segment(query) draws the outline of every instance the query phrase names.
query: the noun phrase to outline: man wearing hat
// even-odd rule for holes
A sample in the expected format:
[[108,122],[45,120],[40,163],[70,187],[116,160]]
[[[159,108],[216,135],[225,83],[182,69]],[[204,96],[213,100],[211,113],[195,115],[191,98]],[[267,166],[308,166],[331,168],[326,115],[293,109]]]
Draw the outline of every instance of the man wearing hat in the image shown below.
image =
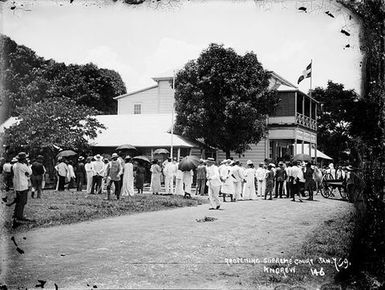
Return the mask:
[[207,174],[206,176],[207,180],[207,184],[209,189],[208,193],[211,206],[210,210],[211,209],[220,209],[219,194],[221,183],[218,167],[214,164],[215,162],[213,158],[208,158],[207,161]]
[[13,170],[14,176],[13,180],[14,184],[14,189],[16,193],[16,197],[15,202],[16,203],[13,217],[15,222],[20,221],[29,221],[24,216],[24,208],[27,203],[28,193],[29,189],[28,180],[32,173],[32,171],[27,163],[26,156],[26,152],[20,152],[17,157],[18,162],[13,165]]
[[258,169],[256,170],[257,186],[257,196],[259,197],[263,197],[265,193],[266,185],[266,174],[267,172],[265,168],[264,169],[264,164],[262,161],[259,165]]
[[254,167],[252,160],[248,160],[247,163],[247,168],[244,172],[245,183],[243,189],[243,199],[248,200],[255,200],[256,198],[256,190],[255,185],[256,175],[256,171]]
[[234,179],[234,201],[240,200],[242,197],[241,198],[242,190],[242,181],[244,180],[244,176],[240,166],[240,164],[239,160],[235,160],[237,161],[233,161],[233,165],[230,172]]
[[96,187],[96,193],[99,194],[101,193],[101,189],[102,181],[104,170],[104,164],[102,160],[102,156],[99,154],[98,154],[94,156],[95,161],[93,161],[93,173],[91,190],[90,194],[94,194],[95,189]]
[[31,167],[32,171],[31,181],[32,187],[32,192],[31,197],[34,198],[34,194],[36,190],[37,194],[36,198],[41,198],[42,186],[43,181],[43,177],[46,171],[43,165],[43,161],[44,157],[42,155],[38,155],[35,161],[36,162],[33,162]]
[[287,178],[287,174],[285,168],[284,169],[284,164],[281,160],[278,164],[278,167],[275,172],[275,179],[276,183],[275,192],[275,198],[282,198],[284,183],[284,182]]
[[75,171],[77,187],[77,191],[82,191],[83,189],[83,184],[85,184],[86,177],[86,173],[84,161],[84,157],[82,156],[80,156],[77,164],[75,167]]
[[67,164],[65,162],[64,158],[58,159],[59,163],[55,168],[58,174],[59,181],[58,184],[58,191],[64,191],[65,182],[69,172]]

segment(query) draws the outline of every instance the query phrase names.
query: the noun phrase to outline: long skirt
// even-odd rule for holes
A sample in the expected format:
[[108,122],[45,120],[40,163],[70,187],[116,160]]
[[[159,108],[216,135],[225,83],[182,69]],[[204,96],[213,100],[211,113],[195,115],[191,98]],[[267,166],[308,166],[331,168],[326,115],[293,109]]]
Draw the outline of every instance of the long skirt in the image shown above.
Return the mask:
[[160,173],[156,173],[151,175],[151,183],[150,188],[151,186],[151,191],[154,193],[159,193],[161,190],[161,186]]

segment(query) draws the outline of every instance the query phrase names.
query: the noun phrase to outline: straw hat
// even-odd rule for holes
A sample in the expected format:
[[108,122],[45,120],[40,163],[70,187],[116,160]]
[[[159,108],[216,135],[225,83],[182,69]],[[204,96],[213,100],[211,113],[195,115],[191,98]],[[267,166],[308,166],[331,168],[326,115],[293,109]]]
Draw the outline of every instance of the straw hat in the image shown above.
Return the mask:
[[247,160],[247,165],[252,165],[254,163],[250,160]]

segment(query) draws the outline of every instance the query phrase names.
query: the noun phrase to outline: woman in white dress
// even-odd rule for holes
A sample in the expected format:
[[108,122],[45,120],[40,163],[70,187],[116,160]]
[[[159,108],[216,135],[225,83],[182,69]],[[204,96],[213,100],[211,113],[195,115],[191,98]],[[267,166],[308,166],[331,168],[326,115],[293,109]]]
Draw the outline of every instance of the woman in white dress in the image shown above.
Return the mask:
[[247,166],[248,166],[244,171],[244,175],[245,181],[243,189],[243,199],[246,200],[256,200],[257,198],[255,184],[256,175],[256,171],[253,164],[251,160],[247,160]]
[[220,173],[219,171],[221,182],[222,180],[221,192],[223,195],[223,199],[225,202],[225,197],[226,195],[230,195],[232,202],[234,199],[234,190],[235,192],[234,183],[234,179],[232,175],[231,174],[231,168],[230,164],[231,160],[227,160],[225,165],[221,168]]
[[152,193],[155,194],[159,194],[161,191],[161,181],[160,177],[162,173],[162,169],[161,168],[158,164],[158,161],[159,160],[155,159],[150,169],[151,173],[151,185],[150,185]]
[[126,155],[125,159],[125,163],[123,171],[123,182],[121,192],[121,196],[122,198],[130,196],[134,196],[134,180],[133,165],[131,161],[131,157]]
[[92,181],[94,173],[92,161],[92,158],[90,157],[88,157],[86,161],[85,167],[87,182],[87,194],[89,194],[91,193]]

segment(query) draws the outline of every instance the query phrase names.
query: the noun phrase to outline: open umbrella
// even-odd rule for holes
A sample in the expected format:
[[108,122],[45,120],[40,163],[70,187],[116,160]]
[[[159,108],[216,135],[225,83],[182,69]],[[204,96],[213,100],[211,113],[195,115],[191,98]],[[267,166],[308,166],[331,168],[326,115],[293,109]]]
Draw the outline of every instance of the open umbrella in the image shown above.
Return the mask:
[[136,150],[136,147],[133,146],[129,144],[124,144],[119,146],[115,149],[118,150]]
[[149,159],[145,156],[137,156],[133,157],[133,160],[144,161],[150,163],[151,163]]
[[161,149],[156,149],[154,152],[154,154],[169,154],[169,151],[167,149],[159,148]]
[[312,160],[310,155],[306,154],[298,154],[293,157],[293,161],[310,161]]
[[68,157],[77,155],[77,153],[75,151],[71,150],[64,150],[60,152],[59,152],[56,157],[56,158],[63,157]]
[[179,162],[178,169],[182,171],[189,171],[196,168],[199,164],[200,163],[200,159],[199,158],[195,156],[190,155],[185,157]]

